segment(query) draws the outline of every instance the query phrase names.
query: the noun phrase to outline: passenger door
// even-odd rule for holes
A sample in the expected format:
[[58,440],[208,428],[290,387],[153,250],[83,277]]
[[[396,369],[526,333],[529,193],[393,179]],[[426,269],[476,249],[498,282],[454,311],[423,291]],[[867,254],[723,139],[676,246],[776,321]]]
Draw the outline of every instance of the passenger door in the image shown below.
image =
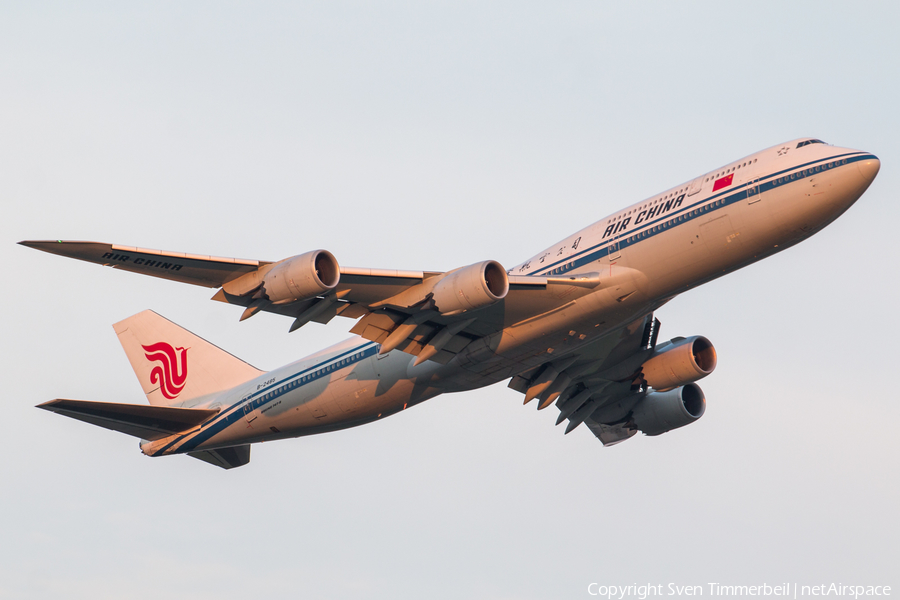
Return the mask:
[[695,179],[691,184],[688,191],[687,195],[691,196],[701,191],[703,186],[704,180],[708,176],[704,175]]
[[754,174],[750,179],[747,185],[747,204],[753,204],[761,200],[760,188],[759,183],[759,178]]
[[747,205],[758,203],[762,199],[761,190],[759,183],[759,179],[760,167],[755,163],[751,162],[739,170],[742,179],[746,183]]
[[247,393],[242,400],[242,408],[243,414],[248,426],[259,416],[259,413],[254,411],[254,401],[249,398],[253,395],[251,393]]
[[620,245],[621,235],[615,234],[608,247],[608,255],[610,266],[612,266],[621,256],[620,249]]

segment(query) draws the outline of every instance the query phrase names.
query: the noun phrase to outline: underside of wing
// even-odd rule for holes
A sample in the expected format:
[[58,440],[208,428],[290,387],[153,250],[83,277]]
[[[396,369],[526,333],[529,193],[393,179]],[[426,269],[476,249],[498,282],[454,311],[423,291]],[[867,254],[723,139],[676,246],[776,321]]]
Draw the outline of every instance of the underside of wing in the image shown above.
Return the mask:
[[555,359],[516,376],[509,382],[509,387],[525,394],[525,405],[536,399],[538,411],[555,403],[560,412],[556,425],[568,420],[566,434],[585,422],[605,445],[612,445],[632,436],[638,431],[623,419],[618,423],[609,424],[599,419],[603,408],[615,405],[624,407],[639,400],[646,389],[641,373],[641,365],[653,353],[659,329],[659,322],[651,313],[607,334],[581,350]]
[[538,411],[555,402],[560,412],[556,425],[568,420],[565,434],[584,423],[605,446],[613,445],[632,437],[639,431],[652,437],[695,422],[704,415],[706,403],[705,396],[695,382],[711,373],[716,365],[716,352],[710,341],[703,336],[679,337],[657,344],[660,324],[651,313],[617,330],[613,331],[582,349],[554,359],[518,375],[511,380],[509,386],[525,394],[525,404],[536,398]]
[[[557,279],[507,276],[504,272],[502,285],[492,279],[491,260],[446,273],[424,273],[422,282],[398,294],[367,305],[365,313],[350,331],[381,344],[383,353],[395,349],[417,356],[417,364],[425,360],[446,364],[472,342],[526,319],[554,310],[591,291],[599,283],[596,274],[585,274],[575,278]],[[470,305],[462,307],[447,300],[447,296],[465,297]],[[351,290],[346,298],[353,299]]]

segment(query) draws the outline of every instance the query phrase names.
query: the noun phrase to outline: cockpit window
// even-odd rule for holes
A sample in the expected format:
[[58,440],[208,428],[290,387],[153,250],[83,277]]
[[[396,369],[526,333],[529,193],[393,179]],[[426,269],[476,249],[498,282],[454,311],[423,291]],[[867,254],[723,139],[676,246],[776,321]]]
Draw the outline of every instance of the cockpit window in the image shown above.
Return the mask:
[[824,144],[824,142],[820,140],[816,139],[809,139],[811,140],[806,140],[799,143],[798,142],[797,148],[798,148],[811,144]]

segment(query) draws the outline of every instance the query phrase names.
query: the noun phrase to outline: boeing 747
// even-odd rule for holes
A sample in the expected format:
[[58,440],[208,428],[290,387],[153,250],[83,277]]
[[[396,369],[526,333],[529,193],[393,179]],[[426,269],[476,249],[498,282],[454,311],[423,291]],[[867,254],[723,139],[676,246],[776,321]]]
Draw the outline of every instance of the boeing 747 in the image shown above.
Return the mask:
[[704,336],[678,337],[659,343],[660,324],[653,313],[676,295],[783,250],[817,233],[855,203],[874,180],[881,164],[875,155],[804,138],[754,153],[611,214],[508,270],[492,259],[442,273],[343,267],[327,250],[315,250],[276,262],[213,257],[91,242],[23,241],[21,245],[118,269],[218,289],[212,299],[243,308],[242,321],[264,310],[291,318],[290,332],[311,322],[326,323],[337,316],[354,320],[354,338],[278,369],[264,373],[149,310],[115,324],[115,329],[150,405],[58,399],[41,404],[41,408],[141,438],[141,450],[150,457],[184,453],[227,469],[248,463],[251,443],[303,436],[357,426],[389,416],[443,393],[475,389],[505,380],[540,410],[555,404],[566,434],[583,424],[605,445],[617,444],[641,432],[652,437],[692,423],[703,416],[707,400],[696,382],[715,370],[715,346]]

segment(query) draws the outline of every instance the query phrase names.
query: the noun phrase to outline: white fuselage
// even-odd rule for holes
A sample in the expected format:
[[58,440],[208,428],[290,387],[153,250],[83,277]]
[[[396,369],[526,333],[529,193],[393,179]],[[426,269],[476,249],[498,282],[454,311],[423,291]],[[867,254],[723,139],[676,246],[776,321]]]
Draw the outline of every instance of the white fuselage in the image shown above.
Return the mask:
[[557,276],[589,272],[601,274],[601,283],[596,289],[570,289],[544,312],[516,322],[506,322],[498,333],[475,341],[447,365],[427,362],[413,367],[414,357],[396,350],[379,357],[378,344],[356,337],[217,395],[194,400],[185,406],[221,408],[217,416],[193,431],[142,444],[142,450],[149,455],[173,454],[312,434],[355,426],[388,416],[444,392],[471,389],[495,383],[555,357],[578,350],[667,302],[675,295],[782,250],[816,233],[846,211],[868,187],[878,170],[879,162],[872,154],[818,143],[797,147],[798,140],[756,153],[619,211],[574,234],[508,271],[513,276]]

